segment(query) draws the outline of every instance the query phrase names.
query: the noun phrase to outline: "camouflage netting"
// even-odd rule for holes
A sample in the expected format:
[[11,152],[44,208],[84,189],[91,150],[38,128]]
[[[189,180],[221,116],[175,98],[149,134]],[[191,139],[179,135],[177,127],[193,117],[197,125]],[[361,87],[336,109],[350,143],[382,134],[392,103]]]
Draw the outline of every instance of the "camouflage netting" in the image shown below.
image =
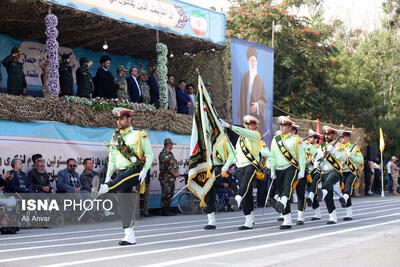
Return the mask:
[[[80,104],[71,103],[67,103],[56,97],[39,98],[15,96],[6,94],[0,94],[0,119],[16,121],[56,121],[72,125],[76,125],[95,128],[100,127],[106,127],[115,128],[115,121],[110,110],[101,111],[97,110],[92,110],[89,106]],[[174,132],[180,134],[191,134],[192,122],[192,117],[165,110],[158,110],[154,112],[135,112],[132,118],[134,128],[157,130],[164,130]]]
[[[198,69],[204,82],[208,81],[211,83],[211,87],[209,91],[214,106],[221,118],[231,118],[230,109],[231,102],[230,97],[230,88],[228,88],[228,70],[225,49],[215,50],[209,50],[195,55],[189,54],[171,57],[168,58],[168,74],[174,75],[176,85],[179,80],[185,80],[187,84],[192,83],[197,91],[198,79],[196,68]],[[155,61],[150,61],[148,66],[155,66]]]

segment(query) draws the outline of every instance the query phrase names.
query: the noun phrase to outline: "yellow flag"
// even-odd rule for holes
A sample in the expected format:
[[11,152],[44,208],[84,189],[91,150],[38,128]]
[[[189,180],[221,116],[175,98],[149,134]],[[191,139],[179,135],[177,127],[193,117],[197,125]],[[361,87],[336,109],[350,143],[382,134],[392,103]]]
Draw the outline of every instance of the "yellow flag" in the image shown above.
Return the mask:
[[380,151],[383,152],[385,147],[385,144],[383,134],[382,128],[380,128]]

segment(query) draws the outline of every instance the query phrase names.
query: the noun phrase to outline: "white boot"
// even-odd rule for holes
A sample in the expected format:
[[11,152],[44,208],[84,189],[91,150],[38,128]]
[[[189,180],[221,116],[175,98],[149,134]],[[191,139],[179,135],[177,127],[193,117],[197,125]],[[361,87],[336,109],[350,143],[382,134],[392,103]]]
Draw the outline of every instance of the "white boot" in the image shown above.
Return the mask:
[[209,230],[216,229],[216,221],[215,212],[211,212],[213,213],[207,214],[208,220],[208,222],[206,226],[204,226],[205,231],[206,230]]
[[320,202],[323,201],[328,193],[329,192],[325,189],[322,189],[321,193],[322,191],[322,198],[317,200]]
[[352,207],[350,207],[352,206],[348,207],[344,210],[346,210],[346,215],[343,219],[343,221],[348,221],[352,220]]
[[237,195],[236,194],[235,199],[237,202],[238,208],[240,206],[242,199],[243,198],[239,195]]
[[108,185],[104,184],[101,184],[99,189],[97,197],[98,195],[99,197],[99,195],[107,193],[109,190],[109,189]]
[[337,219],[336,210],[332,211],[329,215],[329,222],[328,220],[327,224],[335,224],[337,223]]
[[317,220],[321,220],[321,216],[320,207],[316,207],[318,208],[314,209],[314,214],[312,218],[310,219],[313,221]]
[[254,211],[251,212],[252,218],[252,225],[255,225],[255,216]]
[[241,202],[242,198],[240,195],[236,195],[234,198],[232,197],[229,198],[229,202],[231,206],[231,207],[234,211],[238,210]]
[[280,229],[290,229],[292,225],[292,222],[291,213],[287,213],[289,214],[283,215],[284,219],[284,221],[280,227]]
[[315,196],[314,192],[310,192],[308,195],[308,199],[309,197],[312,201],[314,198],[314,194]]
[[136,240],[134,231],[133,227],[129,227],[124,229],[125,235],[123,239],[119,242],[119,245],[134,245],[136,244]]
[[284,221],[284,217],[282,213],[280,213],[280,217],[276,220],[279,221]]
[[288,200],[289,199],[285,196],[281,196],[283,197],[280,197],[277,203],[276,208],[279,213],[283,213],[286,207]]
[[296,224],[299,225],[303,225],[304,223],[304,219],[305,221],[304,216],[304,211],[299,211],[298,209],[298,216]]
[[252,228],[253,226],[253,221],[252,217],[253,218],[251,214],[247,215],[245,215],[245,221],[244,225],[239,227],[238,229],[241,230],[245,230],[254,229]]

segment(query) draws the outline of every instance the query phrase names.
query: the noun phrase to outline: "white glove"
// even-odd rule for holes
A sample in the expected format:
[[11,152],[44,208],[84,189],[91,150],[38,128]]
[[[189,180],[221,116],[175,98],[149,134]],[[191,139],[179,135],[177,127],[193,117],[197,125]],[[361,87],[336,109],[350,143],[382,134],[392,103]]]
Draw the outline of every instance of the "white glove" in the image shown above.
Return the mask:
[[137,158],[138,157],[134,156],[130,158],[130,160],[132,163],[136,163],[137,159]]
[[107,176],[105,180],[105,183],[107,183],[111,181],[111,176]]
[[313,165],[315,169],[319,168],[320,164],[320,162],[319,161],[315,161]]
[[145,179],[147,175],[147,171],[142,170],[139,175],[139,180],[141,185]]
[[231,125],[221,119],[219,119],[221,126],[225,128],[229,128],[230,126]]
[[300,171],[298,174],[298,179],[300,179],[304,178],[304,171]]
[[229,166],[227,162],[222,168],[221,171],[223,173],[227,173],[229,169]]
[[271,178],[272,180],[276,179],[276,173],[273,171],[271,171]]

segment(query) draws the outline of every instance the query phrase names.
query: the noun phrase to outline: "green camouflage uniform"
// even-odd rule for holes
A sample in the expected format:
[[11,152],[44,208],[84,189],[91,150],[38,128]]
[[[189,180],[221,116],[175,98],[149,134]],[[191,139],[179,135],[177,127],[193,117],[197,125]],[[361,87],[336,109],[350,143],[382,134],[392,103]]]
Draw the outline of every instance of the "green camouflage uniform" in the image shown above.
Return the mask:
[[159,155],[159,172],[160,170],[159,179],[160,183],[162,192],[161,201],[162,207],[166,208],[170,207],[172,198],[174,194],[175,188],[175,182],[176,178],[171,172],[171,170],[178,172],[178,165],[176,160],[172,152],[168,151],[164,148]]
[[118,98],[121,98],[125,100],[129,100],[129,98],[127,88],[127,82],[125,78],[126,77],[121,77],[117,76],[116,78],[115,76],[114,83],[116,84],[117,88],[117,94]]

